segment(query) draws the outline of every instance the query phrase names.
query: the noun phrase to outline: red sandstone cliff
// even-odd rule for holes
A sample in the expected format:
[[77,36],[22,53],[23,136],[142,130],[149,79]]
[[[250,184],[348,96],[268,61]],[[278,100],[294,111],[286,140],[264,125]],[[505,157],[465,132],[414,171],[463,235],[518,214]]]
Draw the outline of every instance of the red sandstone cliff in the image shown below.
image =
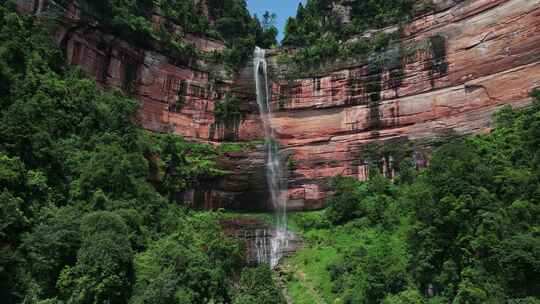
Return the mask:
[[[216,102],[223,100],[226,92],[232,91],[245,100],[255,100],[253,89],[249,86],[251,74],[229,75],[221,65],[212,64],[203,60],[185,62],[168,57],[156,49],[142,49],[105,32],[95,21],[91,13],[78,1],[63,1],[67,6],[52,0],[17,0],[17,7],[19,11],[49,18],[49,13],[60,14],[60,23],[55,32],[55,39],[64,53],[67,63],[78,67],[98,82],[103,88],[120,90],[141,101],[140,119],[145,128],[158,132],[172,132],[190,140],[219,144],[225,140],[235,140],[238,136],[241,125],[243,138],[261,138],[257,121],[249,120],[225,125],[215,120],[214,111]],[[268,195],[266,187],[263,145],[253,146],[249,152],[224,155],[221,160],[222,166],[234,173],[230,177],[216,182],[203,190],[191,191],[185,194],[185,199],[200,208],[212,208],[223,207],[250,210],[259,210],[265,207],[265,199]],[[220,51],[225,48],[224,42],[197,36],[187,33],[182,33],[183,42],[195,45],[202,52]],[[207,0],[201,0],[199,4],[203,12],[208,16]],[[162,22],[163,17],[155,14],[152,19],[156,26]],[[244,102],[246,107],[250,106],[248,102]],[[247,107],[245,111],[253,111]],[[257,107],[254,102],[251,107]]]
[[[293,160],[294,166],[288,166],[289,192],[289,206],[293,209],[313,209],[322,207],[326,193],[323,185],[326,178],[339,174],[365,179],[367,175],[365,148],[369,143],[394,141],[403,138],[424,142],[452,131],[459,135],[489,131],[491,115],[504,104],[523,106],[530,102],[528,95],[534,88],[540,87],[540,0],[437,0],[438,12],[420,17],[404,27],[400,48],[394,48],[383,55],[383,63],[374,69],[372,64],[361,60],[334,64],[309,77],[290,79],[283,77],[288,67],[281,66],[273,55],[269,60],[272,66],[272,101],[275,111],[273,123],[284,154]],[[220,142],[229,130],[214,121],[214,102],[223,98],[225,91],[233,90],[249,101],[246,118],[234,127],[235,138],[243,141],[263,138],[253,92],[254,88],[250,66],[232,77],[219,77],[220,81],[213,81],[215,74],[223,75],[223,68],[203,62],[182,64],[154,51],[141,50],[80,22],[82,11],[72,3],[67,10],[64,22],[56,37],[64,50],[69,63],[79,66],[105,87],[121,89],[142,102],[141,118],[146,128],[157,131],[171,131],[192,140]],[[264,179],[264,155],[261,144],[249,152],[224,157],[223,162],[234,174],[203,193],[188,194],[201,207],[257,207],[267,194]],[[185,39],[205,51],[225,48],[222,42],[186,35]],[[36,12],[43,10],[48,1],[19,1],[21,10]],[[380,161],[385,174],[391,175],[393,171],[391,156]],[[421,152],[414,158],[421,167],[425,161]],[[183,108],[175,108],[174,104],[181,98],[185,100]]]
[[[188,139],[205,140],[219,139],[219,135],[211,131],[216,128],[213,113],[215,101],[223,98],[224,92],[229,90],[232,80],[228,77],[211,77],[212,73],[221,74],[222,67],[211,67],[205,61],[183,62],[165,56],[157,51],[141,49],[103,31],[77,1],[70,1],[68,6],[62,7],[52,0],[26,1],[20,0],[16,2],[20,11],[31,12],[38,15],[47,9],[61,11],[64,17],[60,26],[54,36],[64,52],[68,64],[77,65],[89,75],[93,77],[104,87],[118,89],[141,101],[142,105],[141,116],[143,125],[150,130],[159,131],[171,131]],[[194,45],[201,51],[206,52],[225,49],[224,42],[184,33],[183,41]],[[156,24],[162,23],[162,16],[154,15],[152,19]],[[180,99],[184,100],[182,108],[174,106]]]
[[[295,208],[318,208],[322,205],[325,194],[321,182],[327,177],[339,174],[364,179],[366,175],[364,149],[369,142],[386,142],[399,138],[423,141],[445,134],[450,130],[458,134],[488,132],[492,114],[503,105],[523,106],[530,102],[529,93],[540,86],[540,0],[475,0],[456,3],[445,2],[446,8],[434,14],[423,16],[405,27],[401,43],[406,49],[415,51],[400,56],[397,64],[383,64],[379,71],[373,73],[367,63],[346,64],[342,67],[330,66],[323,73],[307,78],[286,80],[278,74],[272,86],[275,113],[273,123],[284,150],[295,159],[295,168],[290,173],[289,205]],[[440,59],[430,45],[435,36],[445,49]],[[381,92],[373,90],[373,82],[377,82]],[[392,77],[392,71],[399,70],[398,77]],[[375,93],[380,101],[372,103]],[[384,58],[393,58],[391,53]]]

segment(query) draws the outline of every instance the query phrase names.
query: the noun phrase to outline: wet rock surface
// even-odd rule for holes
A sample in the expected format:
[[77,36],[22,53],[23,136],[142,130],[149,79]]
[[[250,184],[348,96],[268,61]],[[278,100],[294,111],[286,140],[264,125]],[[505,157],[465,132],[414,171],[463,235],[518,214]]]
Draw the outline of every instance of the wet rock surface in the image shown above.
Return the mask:
[[[274,236],[275,238],[276,229],[270,224],[261,219],[245,217],[238,217],[240,218],[225,219],[220,221],[220,225],[224,228],[227,234],[234,236],[245,243],[245,253],[246,263],[252,265],[258,265],[264,263],[269,264],[271,259],[271,241]],[[280,255],[285,257],[291,255],[302,247],[302,242],[300,238],[291,232],[289,232],[288,245],[287,247],[283,247]]]

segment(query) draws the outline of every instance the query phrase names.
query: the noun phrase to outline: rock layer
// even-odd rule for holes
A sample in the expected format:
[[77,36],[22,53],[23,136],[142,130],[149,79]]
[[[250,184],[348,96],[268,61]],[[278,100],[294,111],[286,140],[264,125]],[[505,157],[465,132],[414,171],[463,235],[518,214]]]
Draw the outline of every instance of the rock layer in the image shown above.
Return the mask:
[[[276,232],[274,227],[260,218],[238,215],[237,217],[233,217],[220,220],[220,224],[228,235],[234,236],[244,242],[245,248],[245,260],[247,264],[254,265],[259,265],[263,263],[270,264],[272,247],[271,242]],[[291,232],[286,247],[281,248],[280,256],[289,256],[298,250],[303,246],[302,240]]]
[[286,79],[279,74],[287,70],[276,62],[277,80],[272,84],[273,102],[276,112],[273,123],[284,151],[294,159],[295,166],[290,170],[289,185],[289,199],[294,208],[313,209],[321,207],[326,194],[323,181],[327,178],[338,174],[366,179],[365,147],[370,143],[405,138],[421,142],[445,135],[451,132],[459,135],[489,131],[492,114],[504,105],[523,106],[530,102],[529,93],[540,86],[540,0],[477,0],[458,3],[446,3],[447,7],[436,13],[420,17],[404,28],[401,45],[386,52],[380,65],[373,67],[373,62],[357,62],[325,66],[323,71],[308,78]]
[[[368,177],[366,149],[370,143],[389,143],[403,139],[424,143],[451,133],[458,135],[489,132],[492,114],[504,105],[524,106],[530,103],[529,93],[540,86],[540,0],[436,0],[437,11],[418,17],[401,30],[401,42],[380,55],[381,60],[368,60],[361,58],[326,65],[313,75],[291,78],[286,67],[277,60],[282,50],[273,51],[269,59],[274,76],[271,87],[274,116],[272,123],[280,142],[284,165],[288,168],[289,204],[290,209],[315,209],[323,207],[328,191],[324,188],[327,178],[338,174],[363,179]],[[188,139],[218,144],[225,140],[251,141],[263,139],[263,132],[257,111],[251,65],[230,76],[225,74],[223,67],[200,61],[183,62],[169,58],[156,50],[143,50],[105,33],[85,21],[84,13],[73,0],[66,10],[65,17],[56,35],[69,63],[77,66],[96,79],[103,87],[119,89],[141,101],[141,121],[146,128],[160,132],[173,132]],[[268,208],[263,146],[259,146],[246,152],[224,155],[220,162],[234,173],[205,190],[187,193],[186,198],[200,208],[264,209]],[[225,125],[216,122],[214,115],[215,103],[223,99],[226,92],[232,92],[245,100],[244,120]],[[203,51],[222,50],[225,43],[187,34],[183,38]],[[55,1],[21,1],[17,2],[20,10],[40,14]],[[395,172],[391,155],[380,160],[381,171],[391,177]],[[419,148],[413,155],[418,167],[424,166],[426,157]],[[159,24],[161,18],[155,15],[153,20]]]

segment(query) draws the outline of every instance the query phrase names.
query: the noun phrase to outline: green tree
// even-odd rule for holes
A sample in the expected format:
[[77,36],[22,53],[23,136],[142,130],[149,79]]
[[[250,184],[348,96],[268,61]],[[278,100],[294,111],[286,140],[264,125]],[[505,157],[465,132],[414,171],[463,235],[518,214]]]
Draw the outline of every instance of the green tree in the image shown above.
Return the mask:
[[329,221],[334,224],[344,223],[358,216],[357,211],[359,210],[360,200],[363,195],[367,192],[366,185],[359,182],[351,178],[337,177],[333,182],[335,190],[335,194],[327,201],[327,208],[326,213]]
[[333,291],[341,295],[343,299],[344,303],[378,303],[382,301],[387,294],[397,294],[407,290],[409,278],[409,274],[407,268],[409,260],[406,245],[401,238],[372,230],[362,231],[365,235],[363,242],[347,250],[343,255],[340,261],[331,265],[329,269],[330,274],[334,283],[333,287]]
[[247,268],[242,271],[240,279],[240,287],[237,294],[234,299],[233,304],[253,304],[257,303],[266,304],[276,304],[285,303],[284,299],[280,291],[277,287],[272,276],[272,271],[268,265],[264,264],[254,268]]
[[[130,303],[208,303],[214,301],[220,302],[229,300],[228,288],[230,276],[234,270],[235,260],[239,253],[239,248],[233,243],[222,235],[209,238],[203,236],[199,238],[190,222],[185,216],[175,227],[176,232],[158,240],[146,251],[137,255],[135,259],[136,281]],[[201,227],[213,231],[211,224]]]
[[74,207],[64,207],[58,208],[52,207],[41,211],[41,218],[40,223],[34,226],[31,232],[24,234],[21,250],[26,258],[30,275],[40,288],[37,296],[41,298],[55,297],[58,291],[56,284],[59,276],[65,265],[74,266],[77,260],[77,252],[81,244],[81,233],[80,228],[82,212]]
[[71,267],[67,265],[61,273],[58,282],[58,286],[60,290],[60,297],[71,303],[126,303],[131,290],[131,278],[133,274],[132,263],[133,253],[130,245],[126,237],[128,229],[122,218],[114,213],[102,211],[88,214],[81,221],[81,247],[78,251],[76,264]]
[[13,293],[17,283],[14,279],[17,273],[18,268],[22,265],[16,251],[20,241],[20,235],[29,224],[28,220],[25,216],[23,210],[23,200],[13,196],[9,191],[5,190],[0,193],[0,296],[9,302],[15,296]]

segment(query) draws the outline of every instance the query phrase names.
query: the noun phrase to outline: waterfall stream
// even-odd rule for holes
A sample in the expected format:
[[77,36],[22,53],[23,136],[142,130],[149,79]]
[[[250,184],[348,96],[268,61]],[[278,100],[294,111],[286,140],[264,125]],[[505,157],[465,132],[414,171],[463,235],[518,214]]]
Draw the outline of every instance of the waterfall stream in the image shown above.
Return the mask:
[[263,122],[266,142],[266,177],[271,197],[270,197],[275,216],[275,227],[271,239],[271,248],[268,262],[272,268],[277,265],[284,252],[288,246],[289,237],[289,233],[287,229],[287,209],[286,211],[287,200],[285,188],[283,184],[284,180],[278,148],[278,142],[276,141],[274,129],[272,127],[272,109],[270,104],[270,100],[267,73],[267,64],[265,56],[265,50],[260,48],[256,47],[254,54],[254,77],[256,85],[257,101],[259,109],[261,121]]

